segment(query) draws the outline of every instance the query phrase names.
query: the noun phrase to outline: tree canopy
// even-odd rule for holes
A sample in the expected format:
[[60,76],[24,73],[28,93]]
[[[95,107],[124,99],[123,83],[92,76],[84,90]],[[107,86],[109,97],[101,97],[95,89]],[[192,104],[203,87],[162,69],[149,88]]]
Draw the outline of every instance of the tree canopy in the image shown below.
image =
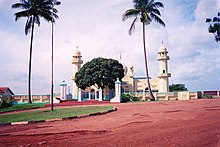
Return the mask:
[[209,28],[208,29],[209,33],[215,34],[214,35],[216,42],[220,42],[220,13],[219,11],[217,17],[213,17],[213,19],[209,18],[206,19],[206,23],[209,23]]
[[97,58],[95,58],[91,61],[84,64],[82,68],[76,73],[75,78],[76,78],[75,81],[78,87],[84,90],[88,87],[95,85],[99,86],[98,87],[98,88],[102,88],[107,87],[111,89],[114,89],[115,83],[114,84],[118,77],[120,81],[124,76],[124,72],[123,65],[121,64],[116,60],[112,59],[108,59],[100,57]]
[[169,86],[169,88],[170,92],[179,91],[187,91],[187,87],[186,89],[185,84],[173,84]]
[[133,0],[134,8],[128,9],[122,16],[122,20],[124,21],[128,19],[129,18],[134,17],[134,19],[129,29],[129,35],[131,35],[135,28],[135,24],[139,19],[140,21],[140,22],[147,26],[148,25],[150,25],[152,21],[154,21],[160,24],[165,27],[165,24],[161,18],[160,19],[161,14],[159,10],[160,6],[162,8],[164,7],[163,3],[159,2],[155,2],[154,0]]

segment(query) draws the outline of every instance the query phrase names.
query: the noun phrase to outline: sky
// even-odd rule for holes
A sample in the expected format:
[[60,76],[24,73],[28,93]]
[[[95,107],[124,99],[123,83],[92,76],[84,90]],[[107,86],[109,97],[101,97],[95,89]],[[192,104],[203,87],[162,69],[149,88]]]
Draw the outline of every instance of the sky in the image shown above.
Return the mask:
[[[54,80],[55,92],[59,92],[59,84],[65,79],[71,90],[72,84],[71,77],[73,68],[71,63],[72,55],[78,46],[82,55],[82,59],[85,63],[97,57],[113,58],[119,61],[121,52],[122,62],[129,67],[134,65],[134,73],[136,77],[145,76],[143,49],[142,40],[142,30],[141,23],[137,22],[135,32],[129,37],[128,30],[133,19],[130,19],[124,22],[121,19],[123,13],[128,9],[133,7],[132,0],[65,0],[61,1],[61,5],[57,7],[59,18],[55,23],[54,42]],[[190,91],[209,90],[220,90],[220,44],[215,42],[213,34],[208,34],[208,25],[205,21],[208,17],[213,18],[220,10],[220,0],[159,0],[164,4],[164,8],[160,8],[162,20],[167,24],[165,28],[158,24],[153,22],[146,29],[146,35],[147,53],[149,64],[149,73],[152,78],[156,78],[159,70],[157,58],[157,53],[163,42],[169,52],[170,59],[169,64],[169,72],[173,75],[170,79],[170,84],[174,84],[183,83]],[[11,5],[20,0],[0,0],[0,51],[1,55],[0,60],[0,87],[9,87],[16,94],[27,94],[28,71],[29,51],[30,35],[24,35],[24,29],[26,18],[20,19],[15,23],[14,17],[14,13],[20,11],[20,9],[11,9]],[[32,94],[50,94],[51,76],[51,24],[41,19],[41,23],[40,27],[36,26],[34,34],[32,69]]]

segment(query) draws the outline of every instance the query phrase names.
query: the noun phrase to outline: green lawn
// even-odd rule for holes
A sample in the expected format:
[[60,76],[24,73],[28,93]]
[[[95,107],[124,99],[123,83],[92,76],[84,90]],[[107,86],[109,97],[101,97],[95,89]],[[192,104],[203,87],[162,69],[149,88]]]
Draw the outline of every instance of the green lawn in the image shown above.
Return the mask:
[[40,111],[21,112],[22,113],[4,115],[0,115],[0,122],[17,122],[28,121],[41,120],[59,118],[63,118],[77,116],[85,114],[87,114],[99,112],[112,109],[114,107],[110,106],[90,106],[86,107],[79,107],[60,109],[56,109],[53,111],[48,110]]
[[45,107],[45,103],[35,103],[27,104],[29,103],[25,104],[19,104],[13,105],[10,107],[4,108],[0,108],[0,113],[13,111],[22,110],[28,109],[39,108]]

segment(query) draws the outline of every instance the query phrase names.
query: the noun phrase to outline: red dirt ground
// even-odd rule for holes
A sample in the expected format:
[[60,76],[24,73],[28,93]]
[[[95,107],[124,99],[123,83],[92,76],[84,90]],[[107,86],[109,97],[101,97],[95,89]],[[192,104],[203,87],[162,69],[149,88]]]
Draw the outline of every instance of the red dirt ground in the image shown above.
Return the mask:
[[95,116],[84,118],[69,120],[24,125],[4,126],[0,126],[0,147],[9,146],[78,146],[101,146],[99,147],[108,146],[148,146],[152,147],[156,146],[167,147],[186,147],[184,146],[202,147],[206,146],[211,147],[220,147],[220,99],[213,99],[209,100],[174,101],[160,102],[150,102],[118,104],[112,104],[119,109],[114,112],[103,115]]

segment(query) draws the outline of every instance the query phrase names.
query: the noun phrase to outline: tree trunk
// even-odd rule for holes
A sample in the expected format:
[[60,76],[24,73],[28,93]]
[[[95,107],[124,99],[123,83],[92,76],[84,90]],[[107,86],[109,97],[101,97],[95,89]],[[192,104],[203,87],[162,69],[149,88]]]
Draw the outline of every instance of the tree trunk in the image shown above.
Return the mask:
[[32,58],[32,53],[33,39],[34,29],[34,25],[35,17],[33,17],[32,27],[31,36],[30,49],[30,53],[29,57],[30,55],[29,60],[29,69],[28,84],[28,103],[32,103],[31,94],[31,72]]
[[51,41],[52,45],[51,43],[52,47],[51,45],[52,49],[52,50],[51,54],[52,52],[51,59],[51,111],[55,110],[54,109],[53,98],[54,97],[53,94],[54,85],[53,82],[54,84],[53,77],[53,66],[54,68],[53,63],[53,53],[54,41],[53,43],[54,39],[53,35],[54,33],[54,24],[52,20],[52,31],[51,29],[52,33],[52,37],[51,35],[52,39],[51,37],[52,40]]
[[153,101],[155,100],[154,96],[151,89],[149,77],[148,68],[147,55],[146,51],[145,36],[145,24],[143,21],[143,38],[144,52],[144,57],[145,63],[146,75],[148,88],[150,95],[150,100]]

